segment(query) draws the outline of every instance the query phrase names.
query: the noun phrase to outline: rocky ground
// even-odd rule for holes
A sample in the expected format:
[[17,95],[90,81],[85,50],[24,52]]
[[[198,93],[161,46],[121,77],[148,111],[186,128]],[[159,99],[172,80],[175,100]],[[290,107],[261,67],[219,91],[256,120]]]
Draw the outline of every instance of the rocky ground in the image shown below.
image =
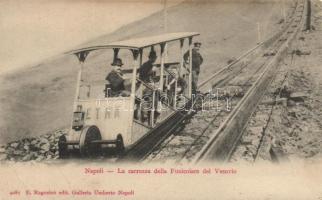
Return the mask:
[[14,161],[12,162],[21,161],[32,161],[30,160],[40,161],[52,159],[58,159],[59,157],[58,144],[58,140],[60,136],[67,132],[65,130],[58,130],[54,132],[36,137],[25,138],[20,140],[14,141],[0,147],[0,161]]
[[[314,160],[321,159],[322,151],[322,99],[321,101],[322,92],[321,88],[322,84],[322,70],[320,64],[322,60],[322,33],[321,35],[322,27],[322,5],[320,1],[312,1],[312,18],[310,31],[303,31],[298,34],[296,40],[293,42],[288,55],[281,64],[280,70],[278,74],[265,97],[253,115],[243,135],[240,143],[233,154],[232,162],[242,161],[253,162],[258,160],[289,161],[301,159],[310,160]],[[277,101],[272,105],[269,103],[276,97]]]

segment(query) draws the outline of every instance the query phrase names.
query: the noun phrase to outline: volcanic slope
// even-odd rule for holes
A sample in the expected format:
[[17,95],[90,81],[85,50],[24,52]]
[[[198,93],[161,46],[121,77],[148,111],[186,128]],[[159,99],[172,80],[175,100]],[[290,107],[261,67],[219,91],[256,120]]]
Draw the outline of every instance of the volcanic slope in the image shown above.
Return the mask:
[[[0,120],[0,144],[25,137],[41,135],[57,129],[69,126],[72,110],[72,104],[74,96],[78,62],[75,56],[63,54],[40,63],[36,66],[0,76],[0,109],[1,113]],[[198,32],[202,34],[196,39],[202,42],[202,52],[204,59],[204,63],[201,71],[200,80],[215,72],[230,60],[237,57],[258,43],[258,29],[262,39],[266,38],[281,29],[283,16],[281,1],[194,1],[184,2],[168,9],[167,14],[167,32],[189,31]],[[164,12],[158,12],[148,17],[125,26],[112,33],[92,40],[92,42],[102,41],[106,42],[164,33],[165,27],[163,27],[164,18]],[[103,61],[104,56],[97,56],[95,63],[101,68],[110,64]],[[285,4],[286,10],[286,15],[290,12],[293,2],[289,1]]]

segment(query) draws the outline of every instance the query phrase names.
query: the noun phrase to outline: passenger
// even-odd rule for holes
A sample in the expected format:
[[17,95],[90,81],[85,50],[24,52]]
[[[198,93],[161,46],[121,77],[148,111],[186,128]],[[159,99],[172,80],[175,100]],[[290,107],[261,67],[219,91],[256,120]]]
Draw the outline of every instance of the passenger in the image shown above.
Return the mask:
[[[175,95],[179,95],[183,93],[186,87],[186,85],[185,81],[181,76],[180,78],[179,73],[176,65],[173,67],[169,67],[167,71],[172,75],[169,75],[168,78],[168,84],[164,83],[165,87],[164,89],[166,89],[168,97],[167,99],[170,104],[170,106],[174,106],[175,102]],[[174,83],[177,81],[177,84]]]
[[151,83],[154,81],[152,80],[153,74],[153,65],[155,62],[157,58],[156,52],[153,50],[151,50],[149,56],[149,60],[142,65],[139,70],[139,79],[146,83]]
[[[153,123],[149,120],[151,119],[152,110],[154,109],[153,113],[155,117],[153,118],[156,120],[159,114],[156,110],[157,110],[157,104],[159,99],[158,95],[159,96],[157,91],[154,91],[154,108],[152,107],[153,101],[152,102],[153,96],[153,90],[147,87],[145,87],[142,93],[143,97],[142,98],[144,102],[146,106],[147,105],[150,105],[145,108],[143,107],[141,115],[143,123],[144,122],[148,119],[148,124],[150,125]],[[139,79],[144,82],[144,83],[149,85],[153,88],[154,88],[153,83],[154,82],[153,77],[154,72],[153,71],[153,65],[155,62],[157,58],[156,52],[153,50],[151,50],[149,56],[149,60],[142,65],[139,70]],[[142,105],[143,102],[142,101],[141,104]]]
[[[201,46],[201,44],[200,42],[196,42],[194,43],[194,47],[192,50],[192,89],[193,93],[196,93],[197,90],[198,78],[200,71],[200,67],[203,62],[203,58],[200,53],[199,51]],[[184,58],[185,64],[189,64],[189,51],[188,51],[184,54]]]
[[[184,91],[186,87],[186,83],[185,81],[182,77],[178,77],[177,80],[177,94],[182,94]],[[175,90],[175,84],[172,83],[177,79],[172,78],[171,80],[170,78],[170,83],[166,86],[167,88],[167,90],[170,90],[173,94]]]
[[111,65],[113,66],[113,70],[107,75],[106,80],[108,80],[110,84],[111,93],[107,96],[115,97],[120,96],[126,97],[124,96],[130,96],[130,92],[126,90],[125,90],[123,74],[121,71],[121,68],[123,64],[121,59],[120,58],[116,58]]

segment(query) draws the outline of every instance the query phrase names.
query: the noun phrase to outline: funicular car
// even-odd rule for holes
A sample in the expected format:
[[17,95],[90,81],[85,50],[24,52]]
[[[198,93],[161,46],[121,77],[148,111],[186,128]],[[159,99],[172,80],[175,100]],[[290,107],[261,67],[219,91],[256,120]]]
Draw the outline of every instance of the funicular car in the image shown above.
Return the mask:
[[[113,146],[121,153],[157,129],[167,124],[167,129],[171,128],[174,119],[170,117],[186,105],[192,96],[191,87],[191,61],[193,37],[200,34],[193,32],[181,32],[179,33],[170,33],[154,36],[107,43],[101,43],[87,46],[68,52],[77,56],[80,66],[77,80],[76,93],[73,110],[71,129],[68,134],[61,136],[59,140],[59,147],[60,157],[64,158],[68,156],[70,151],[78,151],[83,157],[91,157],[100,153],[103,146]],[[150,83],[142,80],[146,78],[141,69],[147,57],[152,55],[154,51],[157,57],[154,62],[150,63],[153,67]],[[188,49],[190,53],[190,64],[184,64],[183,55]],[[123,84],[119,91],[112,91],[114,82]],[[110,65],[119,65],[116,72],[110,69]]]

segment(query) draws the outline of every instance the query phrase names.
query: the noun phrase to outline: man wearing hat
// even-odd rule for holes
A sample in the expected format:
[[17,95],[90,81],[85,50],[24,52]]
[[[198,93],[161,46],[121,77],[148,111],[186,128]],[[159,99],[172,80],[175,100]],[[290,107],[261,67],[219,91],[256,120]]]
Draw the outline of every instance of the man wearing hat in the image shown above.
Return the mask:
[[[195,93],[197,89],[198,78],[200,71],[200,67],[203,62],[203,58],[200,53],[199,51],[201,46],[201,44],[200,42],[196,42],[194,43],[194,47],[192,50],[192,87],[193,93]],[[189,64],[189,50],[184,54],[184,58],[185,64]]]
[[[152,106],[152,100],[153,92],[151,89],[145,88],[143,90],[143,97],[144,101],[146,104],[144,105],[150,105],[146,108],[142,109],[142,114],[141,112],[143,122],[147,120],[148,120],[148,124],[151,125],[150,117],[153,113],[155,117],[154,119],[156,120],[159,114],[157,111],[158,93],[155,93],[154,108],[150,107]],[[142,65],[139,70],[139,79],[148,84],[154,83],[153,82],[153,65],[155,62],[157,58],[156,52],[152,48],[149,54],[149,59],[143,64]]]
[[148,61],[143,64],[142,65],[139,70],[139,76],[140,80],[144,81],[146,83],[150,83],[152,82],[153,70],[153,65],[155,62],[157,58],[156,52],[153,50],[151,50],[149,54],[149,58]]
[[107,75],[106,80],[108,80],[110,84],[111,94],[109,95],[114,96],[120,96],[118,95],[124,96],[128,96],[128,94],[126,94],[124,83],[123,73],[121,71],[121,67],[123,64],[121,59],[119,58],[115,58],[113,62],[111,64],[113,67],[112,71]]

